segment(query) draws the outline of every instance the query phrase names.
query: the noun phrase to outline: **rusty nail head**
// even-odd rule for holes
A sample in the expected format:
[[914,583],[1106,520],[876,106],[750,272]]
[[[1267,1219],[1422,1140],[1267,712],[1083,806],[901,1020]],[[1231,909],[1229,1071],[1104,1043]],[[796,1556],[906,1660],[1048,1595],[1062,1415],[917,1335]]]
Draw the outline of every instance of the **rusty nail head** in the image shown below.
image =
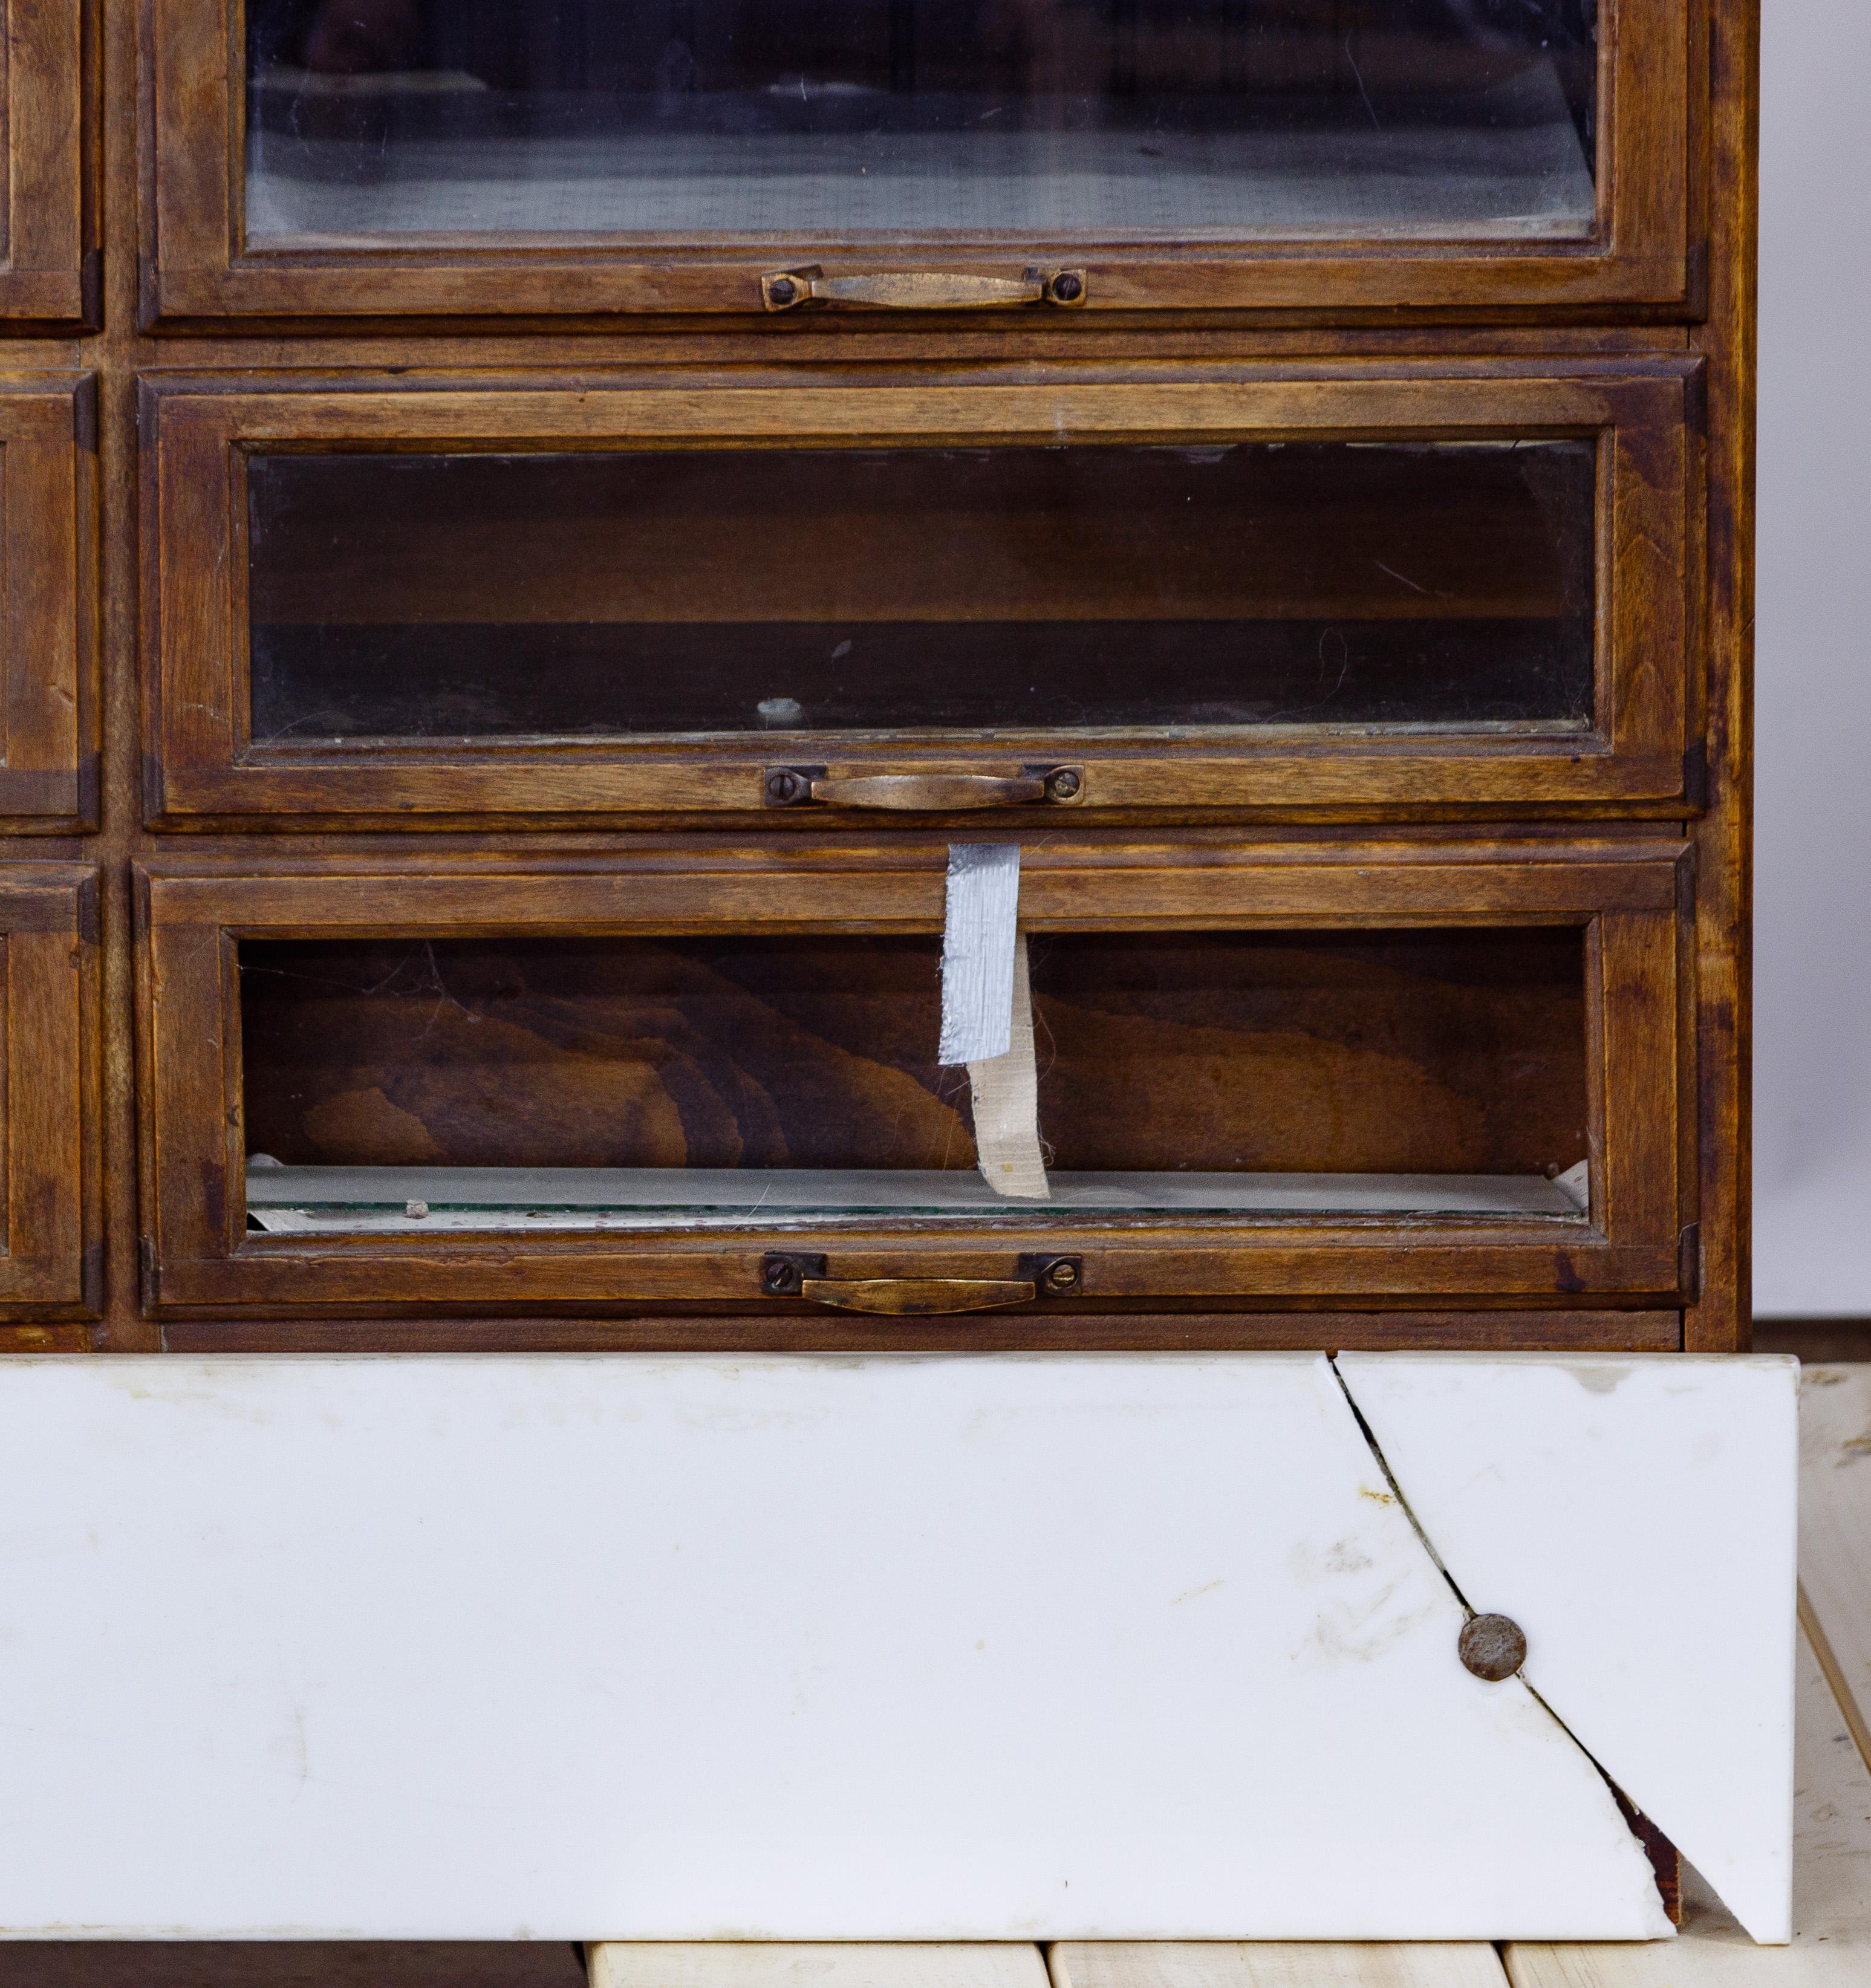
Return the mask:
[[1081,783],[1081,775],[1072,768],[1059,769],[1050,776],[1046,783],[1048,795],[1055,800],[1070,800],[1080,792]]
[[1458,1654],[1465,1668],[1476,1676],[1488,1682],[1501,1682],[1514,1675],[1523,1666],[1528,1650],[1524,1633],[1513,1619],[1502,1614],[1476,1614],[1466,1623],[1458,1638]]
[[1076,301],[1081,293],[1083,286],[1081,278],[1074,272],[1062,272],[1054,278],[1052,286],[1053,295],[1060,301],[1069,303]]
[[801,798],[806,790],[806,783],[800,776],[789,770],[782,769],[770,774],[766,780],[766,792],[770,802],[780,805],[790,804]]

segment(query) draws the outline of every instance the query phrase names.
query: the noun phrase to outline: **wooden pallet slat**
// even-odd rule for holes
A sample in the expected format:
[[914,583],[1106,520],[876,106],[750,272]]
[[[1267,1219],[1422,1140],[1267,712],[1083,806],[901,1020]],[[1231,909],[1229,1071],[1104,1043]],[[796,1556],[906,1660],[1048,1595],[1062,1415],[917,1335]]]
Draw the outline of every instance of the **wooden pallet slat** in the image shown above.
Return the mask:
[[1052,1988],[1504,1988],[1504,1976],[1494,1948],[1486,1943],[1064,1942],[1052,1946],[1048,1956]]

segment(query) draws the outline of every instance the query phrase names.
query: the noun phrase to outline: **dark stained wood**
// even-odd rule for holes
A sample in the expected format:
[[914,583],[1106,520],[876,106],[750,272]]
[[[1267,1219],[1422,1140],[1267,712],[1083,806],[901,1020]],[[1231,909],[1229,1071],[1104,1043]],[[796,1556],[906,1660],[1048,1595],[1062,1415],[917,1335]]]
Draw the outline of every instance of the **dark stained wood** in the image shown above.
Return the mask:
[[[1690,227],[1694,169],[1687,140],[1692,103],[1691,0],[1620,0],[1602,35],[1599,215],[1592,238],[1576,242],[1344,242],[1157,248],[1033,241],[1013,253],[975,237],[945,245],[898,242],[888,252],[814,238],[787,254],[766,242],[712,246],[665,237],[635,248],[592,236],[554,248],[527,245],[523,238],[456,237],[395,252],[314,240],[272,252],[244,243],[236,193],[242,123],[236,58],[220,0],[144,0],[144,32],[153,117],[143,134],[154,265],[144,301],[151,322],[188,323],[250,317],[290,321],[349,317],[482,321],[500,313],[590,320],[627,313],[732,320],[762,313],[761,275],[809,261],[832,276],[886,269],[1017,277],[1028,262],[1086,269],[1088,305],[1054,315],[1095,334],[1101,319],[1134,320],[1139,313],[1481,308],[1526,312],[1693,306]],[[939,336],[946,322],[935,313],[889,313]],[[807,315],[796,312],[765,320],[776,343]]]
[[1233,1313],[1122,1310],[1048,1316],[986,1313],[964,1319],[866,1320],[820,1312],[797,1318],[688,1314],[625,1319],[355,1320],[177,1319],[164,1326],[166,1347],[181,1352],[550,1350],[722,1352],[1022,1351],[1408,1351],[1415,1350],[1674,1352],[1681,1349],[1681,1315],[1675,1310],[1604,1310],[1555,1306],[1538,1310],[1274,1310]]
[[[71,374],[0,374],[0,829],[68,830],[95,826],[97,806],[98,713],[95,647],[96,453],[84,443],[95,419],[94,383]],[[0,314],[6,309],[6,276],[0,272]]]
[[[246,942],[241,946],[242,1091],[249,1147],[290,1164],[970,1168],[974,1165],[964,1071],[939,1070],[939,943],[929,938],[754,938]],[[1585,970],[1580,927],[1375,933],[1061,934],[1034,942],[1034,1014],[1043,1043],[1040,1129],[1060,1170],[1560,1172],[1586,1156]]]
[[1816,1317],[1757,1319],[1753,1323],[1753,1351],[1765,1354],[1791,1354],[1808,1363],[1821,1364],[1871,1361],[1871,1318]]
[[[788,515],[749,519],[747,552],[699,573],[674,551],[699,533],[677,502],[633,555],[617,521],[480,516],[342,534],[306,520],[306,543],[337,549],[323,597],[313,576],[266,568],[250,600],[244,467],[249,449],[283,447],[326,451],[822,448],[956,441],[1014,448],[1043,443],[1255,440],[1600,438],[1596,724],[1585,734],[1207,736],[1134,728],[1096,739],[1010,724],[983,742],[788,738],[786,752],[852,775],[958,769],[1000,773],[1069,756],[1084,774],[1074,816],[1186,820],[1191,810],[1474,814],[1559,807],[1580,813],[1680,807],[1683,789],[1692,491],[1685,415],[1696,387],[1692,369],[1660,360],[1540,368],[1504,360],[1439,373],[1416,363],[1328,372],[1284,364],[1034,383],[989,373],[851,383],[808,376],[779,384],[509,378],[492,390],[457,379],[363,380],[342,394],[315,380],[256,394],[237,380],[165,377],[144,382],[147,789],[152,824],[255,817],[281,827],[330,818],[448,827],[466,817],[667,818],[692,812],[795,820],[764,803],[773,739],[335,742],[251,737],[249,620],[292,623],[316,614],[474,622],[500,616],[526,576],[519,621],[799,618],[837,600],[861,618],[916,620],[966,600],[980,618],[1153,616],[1163,560],[1034,521]],[[1463,615],[1525,616],[1551,607],[1561,576],[1443,515],[1358,563],[1378,591],[1356,592],[1308,542],[1348,549],[1369,539],[1353,510],[1335,526],[1309,511],[1281,527],[1216,516],[1190,557],[1191,579],[1236,566],[1246,577],[1204,594],[1202,613],[1412,614],[1455,600]],[[918,536],[941,541],[969,576],[960,587],[905,555]],[[1057,815],[1039,804],[1005,811],[1017,832]],[[991,540],[1026,534],[1019,556],[997,557]]]
[[1747,1349],[1751,1319],[1751,986],[1756,254],[1760,0],[1730,0],[1711,8],[1710,289],[1708,320],[1694,334],[1707,363],[1708,551],[1706,810],[1697,828],[1697,886],[1693,936],[1697,1051],[1693,1096],[1697,1151],[1697,1297],[1686,1314],[1685,1345],[1698,1352]]
[[0,62],[0,325],[9,330],[42,330],[97,321],[96,269],[86,267],[100,240],[95,147],[99,7],[68,0],[66,4],[13,5],[8,11],[4,62]]
[[[1114,756],[1099,806],[1123,827],[1103,839],[1074,816],[1072,838],[1122,873],[1111,905],[1148,913],[1151,865],[1190,879],[1180,904],[1199,914],[1204,863],[1243,833],[1284,860],[1367,844],[1383,867],[1494,860],[1584,834],[1643,860],[1690,834],[1696,859],[1676,910],[1594,898],[1604,921],[1631,909],[1675,920],[1676,1062],[1673,1185],[1612,1166],[1610,1204],[1650,1222],[1673,1194],[1695,1295],[1675,1299],[1677,1249],[1645,1239],[1646,1290],[1595,1300],[1575,1264],[1517,1300],[1518,1271],[1451,1300],[1507,1336],[1483,1342],[1436,1317],[1433,1292],[1400,1297],[1385,1253],[1338,1249],[1358,1278],[1339,1291],[1264,1264],[1264,1294],[1167,1300],[1240,1323],[1291,1307],[1355,1320],[1378,1330],[1408,1302],[1429,1344],[1537,1344],[1590,1318],[1687,1320],[1687,1344],[1708,1351],[1745,1344],[1751,512],[1756,0],[1690,0],[1620,19],[1608,252],[1181,256],[1147,278],[1111,261],[1089,310],[959,316],[755,313],[734,289],[751,271],[665,251],[634,289],[590,256],[386,271],[370,259],[242,259],[229,248],[225,24],[214,0],[103,0],[33,15],[65,103],[39,122],[39,191],[22,195],[23,45],[11,45],[6,378],[51,400],[96,378],[96,450],[77,449],[69,499],[49,480],[26,495],[48,546],[97,484],[97,704],[85,711],[90,584],[78,550],[76,739],[102,735],[94,833],[81,833],[66,746],[47,772],[5,766],[7,862],[94,864],[99,877],[96,1140],[103,1157],[96,1323],[25,1320],[0,1345],[157,1351],[164,1344],[551,1346],[657,1330],[713,1334],[712,1344],[831,1344],[824,1319],[756,1317],[732,1298],[597,1319],[605,1297],[495,1302],[484,1317],[400,1318],[367,1296],[327,1320],[276,1318],[228,1293],[219,1317],[155,1317],[143,1303],[138,1248],[157,1207],[132,1158],[156,1124],[150,1042],[132,1030],[134,865],[328,876],[339,898],[384,898],[383,874],[416,871],[416,844],[487,876],[553,866],[716,876],[739,866],[756,898],[783,842],[898,850],[914,928],[929,930],[943,824],[819,812],[777,821],[714,772],[705,789],[682,773],[650,796],[628,768],[585,785],[577,812],[541,813],[544,768],[338,759],[307,770],[316,786],[254,798],[212,757],[171,793],[142,746],[165,722],[170,627],[211,634],[217,569],[172,625],[158,614],[158,542],[225,522],[225,507],[163,516],[154,454],[138,455],[136,380],[187,400],[330,398],[337,407],[473,388],[519,432],[540,407],[661,393],[718,410],[731,394],[829,394],[875,415],[948,390],[1197,390],[1252,378],[1291,398],[1295,382],[1424,378],[1439,421],[1460,418],[1454,383],[1529,394],[1555,378],[1678,394],[1682,419],[1626,420],[1628,530],[1600,544],[1600,572],[1623,590],[1622,671],[1602,706],[1619,725],[1677,710],[1650,745],[1576,754],[1308,747],[1230,766],[1186,750]],[[1095,1336],[1124,1326],[1123,1296],[952,1330]],[[1035,879],[1057,817],[986,816],[1024,840]],[[42,670],[13,650],[56,718],[59,641]],[[32,274],[19,245],[39,221],[64,241]],[[1608,1041],[1622,1026],[1599,989],[1589,1013]],[[93,337],[54,334],[83,308],[103,326]],[[95,306],[81,297],[83,251],[96,244]],[[1656,1043],[1635,1045],[1646,1084],[1658,1081]],[[200,680],[211,687],[226,652],[208,641]],[[1604,1108],[1605,1059],[1595,1053],[1587,1077]],[[89,63],[62,55],[74,24]]]
[[[324,858],[266,871],[221,862],[152,865],[144,883],[143,1172],[151,1235],[145,1295],[165,1317],[215,1311],[637,1310],[666,1302],[746,1303],[772,1237],[761,1233],[310,1238],[246,1232],[241,1188],[251,1111],[286,1158],[490,1159],[515,1142],[541,1160],[569,1136],[582,1154],[676,1160],[693,1122],[710,1161],[791,1151],[770,1094],[794,1084],[835,1115],[800,1121],[826,1155],[875,1164],[875,1129],[900,1114],[922,1162],[953,1134],[926,1067],[946,846],[884,837],[868,857],[848,846],[693,849],[673,868],[649,855],[527,871]],[[1088,1300],[1430,1296],[1676,1293],[1678,1270],[1674,1111],[1651,1074],[1673,1027],[1678,852],[1640,844],[1077,847],[1055,840],[1023,878],[1022,917],[1040,955],[1039,1011],[1054,1018],[1064,1072],[1058,1138],[1108,1166],[1101,1094],[1117,1093],[1145,1163],[1180,1152],[1283,1163],[1281,1141],[1330,1165],[1416,1161],[1450,1140],[1467,1157],[1561,1166],[1591,1148],[1601,1212],[1578,1232],[1517,1223],[1274,1222],[1241,1227],[1117,1223],[1073,1232]],[[839,1276],[1009,1276],[1018,1253],[1057,1248],[1057,1231],[1012,1209],[995,1221],[909,1235],[881,1225],[838,1231]],[[925,935],[919,980],[912,946],[875,949],[893,1002],[868,1009],[840,987],[797,994],[772,962],[721,975],[724,943],[805,933]],[[621,953],[637,982],[620,1006],[592,948],[537,954],[522,969],[494,948],[466,952],[468,998],[454,1000],[425,942],[682,935],[684,947]],[[253,1094],[245,1071],[238,955],[242,941],[293,942],[252,984],[263,1086]],[[1226,972],[1193,945],[1164,952],[1161,985],[1136,984],[1157,935],[1279,933],[1278,944],[1226,948]],[[675,1106],[673,1060],[648,1081],[642,992],[659,984],[671,999],[650,1030],[708,1077]],[[1082,952],[1103,963],[1075,985],[1068,964],[1088,934],[1125,935]],[[1449,942],[1368,938],[1373,926],[1434,933],[1459,924],[1465,938]],[[330,1014],[345,989],[374,986],[354,1026]],[[1113,1067],[1124,1046],[1152,1065],[1129,1091]],[[324,979],[320,945],[365,943]],[[490,1084],[464,1112],[463,1065]],[[1582,999],[1572,993],[1568,952],[1587,963]],[[1251,1014],[1254,1027],[1229,1033],[1213,1018]],[[601,1099],[594,1123],[582,1116],[581,1087]],[[735,1052],[693,1053],[703,1033]],[[697,1030],[705,992],[722,1017]],[[1197,1067],[1165,1077],[1182,1052]]]
[[586,1975],[570,1943],[557,1942],[11,1942],[0,1959],[7,1988],[583,1988]]
[[[71,1318],[96,1311],[103,1296],[93,1245],[98,1234],[96,878],[89,869],[66,864],[0,863],[0,1117],[4,1118],[4,1253],[0,1253],[0,1320]],[[69,1335],[19,1328],[0,1337],[0,1347],[25,1351],[63,1350]]]

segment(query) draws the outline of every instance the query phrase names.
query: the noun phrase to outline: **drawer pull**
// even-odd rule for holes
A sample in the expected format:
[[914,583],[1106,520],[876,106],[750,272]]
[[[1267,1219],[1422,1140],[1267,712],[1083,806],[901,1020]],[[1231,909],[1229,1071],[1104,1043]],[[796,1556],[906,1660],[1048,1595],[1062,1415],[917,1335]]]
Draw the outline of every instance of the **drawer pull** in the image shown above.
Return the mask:
[[764,796],[770,806],[792,806],[807,800],[838,806],[904,811],[946,811],[1042,802],[1067,804],[1081,796],[1084,784],[1081,770],[1072,767],[1031,768],[1013,777],[959,772],[830,776],[813,768],[770,768],[764,779]]
[[1032,1302],[1037,1296],[1037,1285],[1030,1280],[945,1279],[854,1279],[807,1278],[801,1282],[799,1295],[807,1300],[844,1310],[892,1316],[944,1315],[985,1310]]
[[1082,1259],[1076,1256],[1021,1253],[1016,1259],[1013,1278],[899,1277],[837,1278],[828,1276],[827,1258],[817,1253],[775,1252],[763,1256],[760,1275],[760,1290],[768,1297],[796,1297],[836,1308],[887,1316],[910,1317],[953,1314],[1026,1303],[1040,1298],[1075,1296],[1083,1287]]
[[1087,277],[1084,270],[1028,269],[1017,279],[942,272],[877,272],[827,278],[817,265],[800,269],[768,274],[760,279],[763,303],[769,312],[787,310],[810,302],[901,309],[984,309],[1044,303],[1067,308],[1083,306],[1088,297]]

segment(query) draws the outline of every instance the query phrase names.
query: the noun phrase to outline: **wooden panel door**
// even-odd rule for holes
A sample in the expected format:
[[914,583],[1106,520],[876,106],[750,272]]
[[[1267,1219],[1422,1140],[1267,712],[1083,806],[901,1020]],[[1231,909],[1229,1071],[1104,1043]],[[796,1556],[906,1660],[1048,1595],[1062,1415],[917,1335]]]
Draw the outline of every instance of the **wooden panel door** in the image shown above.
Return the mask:
[[96,211],[93,110],[96,43],[96,9],[85,0],[52,0],[51,5],[9,0],[0,54],[0,322],[22,331],[97,326],[101,310],[99,223]]
[[1052,1203],[1001,1201],[978,1180],[963,1075],[935,1067],[946,845],[894,837],[886,844],[698,847],[548,860],[340,857],[252,872],[205,858],[154,866],[141,883],[147,1300],[161,1316],[813,1314],[815,1281],[931,1283],[938,1312],[952,1284],[1032,1281],[1031,1314],[1440,1305],[1674,1302],[1687,1215],[1678,1147],[1680,845],[1664,838],[1614,844],[1029,844],[1020,899],[1042,1043],[1038,1123],[1055,1168]]
[[93,539],[96,499],[93,384],[69,375],[0,374],[0,823],[11,828],[68,831],[96,825],[98,775],[97,703],[95,684]]
[[1220,309],[1691,308],[1692,134],[1705,95],[1707,22],[1696,0],[1536,0],[1477,16],[1429,0],[1293,0],[1281,9],[906,0],[847,8],[711,0],[665,15],[580,0],[479,0],[440,11],[391,6],[357,13],[280,0],[155,0],[145,15],[155,205],[154,311],[171,320],[854,312],[885,320],[957,308],[1056,317]]
[[[53,863],[0,863],[0,1125],[4,1156],[4,1249],[0,1250],[0,1320],[73,1318],[95,1313],[102,1302],[96,1115],[98,997],[96,874],[90,867]],[[9,1340],[29,1351],[36,1340],[24,1336]]]
[[145,383],[148,808],[153,824],[358,825],[735,816],[780,827],[987,807],[1019,823],[1616,811],[1680,814],[1696,803],[1685,755],[1697,657],[1693,368],[1670,360],[1416,362],[1324,370],[1269,364],[1040,385],[1002,378],[740,387],[695,381],[377,382],[217,387],[191,375]]

